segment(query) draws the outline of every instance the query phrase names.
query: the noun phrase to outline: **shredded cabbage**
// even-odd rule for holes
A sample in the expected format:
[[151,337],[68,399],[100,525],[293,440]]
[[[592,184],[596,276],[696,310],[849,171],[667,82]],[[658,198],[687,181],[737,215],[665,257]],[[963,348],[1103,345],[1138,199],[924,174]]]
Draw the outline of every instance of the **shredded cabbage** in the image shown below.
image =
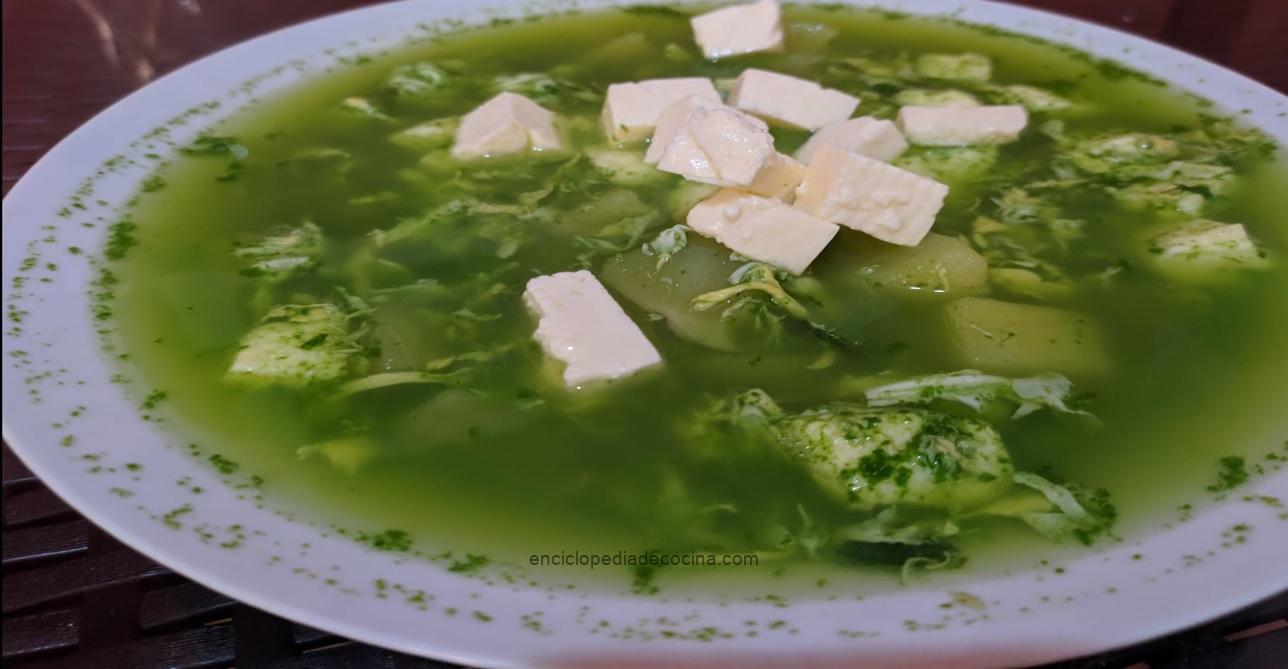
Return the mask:
[[985,404],[995,400],[1007,400],[1019,405],[1012,416],[1019,419],[1045,407],[1063,413],[1091,416],[1088,412],[1070,406],[1073,387],[1071,381],[1062,375],[1052,373],[1026,378],[1011,378],[985,374],[976,370],[962,370],[950,373],[929,375],[870,388],[864,393],[870,406],[879,407],[909,404],[926,404],[939,399],[958,402],[978,411],[983,409]]
[[657,268],[659,269],[675,255],[684,250],[687,245],[687,228],[683,225],[676,225],[661,231],[653,241],[645,243],[641,248],[642,253],[651,256],[658,256]]

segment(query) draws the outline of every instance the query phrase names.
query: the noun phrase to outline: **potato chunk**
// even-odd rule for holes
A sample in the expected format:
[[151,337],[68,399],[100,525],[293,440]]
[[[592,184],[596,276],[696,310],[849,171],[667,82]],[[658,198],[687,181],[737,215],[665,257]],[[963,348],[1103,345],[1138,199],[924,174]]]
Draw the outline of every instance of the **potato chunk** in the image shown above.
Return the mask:
[[912,248],[878,243],[863,244],[853,262],[859,267],[858,274],[875,288],[921,297],[963,297],[985,293],[988,285],[988,263],[967,243],[959,238],[929,233],[920,243]]
[[1084,314],[1049,307],[1021,304],[968,296],[954,302],[946,308],[947,324],[957,361],[962,366],[1002,374],[1021,374],[1056,372],[1074,376],[1097,376],[1108,372],[1110,364],[1104,336],[1096,322]]
[[635,250],[607,259],[598,274],[607,286],[647,312],[661,316],[673,332],[680,337],[718,350],[733,351],[755,348],[755,324],[740,316],[724,318],[720,310],[699,311],[691,308],[691,301],[699,295],[729,286],[728,276],[742,264],[729,259],[729,251],[712,241],[695,234],[688,234],[685,247],[659,265],[659,258]]

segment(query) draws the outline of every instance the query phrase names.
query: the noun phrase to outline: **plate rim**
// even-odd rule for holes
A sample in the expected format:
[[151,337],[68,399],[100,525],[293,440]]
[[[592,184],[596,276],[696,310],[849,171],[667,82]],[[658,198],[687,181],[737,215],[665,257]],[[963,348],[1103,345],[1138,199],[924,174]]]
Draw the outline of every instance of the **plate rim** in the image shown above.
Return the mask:
[[[3,437],[19,460],[48,487],[80,513],[136,551],[190,579],[253,606],[296,621],[338,633],[346,637],[413,654],[483,666],[522,666],[505,658],[454,652],[444,645],[428,648],[396,637],[382,638],[368,626],[346,622],[342,617],[320,618],[307,608],[244,588],[236,578],[190,566],[181,552],[147,540],[118,519],[123,513],[101,509],[44,460],[38,448],[19,436],[6,411],[3,421]],[[138,103],[138,96],[145,90],[154,89],[239,57],[252,49],[281,40],[286,33],[299,32],[325,24],[336,25],[352,20],[353,15],[416,5],[418,0],[352,9],[288,26],[237,43],[192,61],[115,102],[59,141],[16,182],[4,199],[5,218],[12,203],[22,200],[46,178],[44,174],[69,147],[83,140],[95,129]],[[1069,23],[1074,34],[1088,36],[1107,33],[1136,46],[1166,52],[1171,58],[1197,63],[1260,94],[1288,100],[1282,93],[1239,73],[1185,51],[1104,26],[1035,9],[990,2],[975,3],[1031,20],[1057,20]],[[1182,621],[1172,615],[1166,624],[1142,625],[1136,629],[1146,631],[1125,636],[1103,650],[1120,648],[1193,626],[1288,589],[1288,574],[1280,582],[1259,590],[1226,595],[1222,604],[1192,613]],[[1274,134],[1283,143],[1288,135],[1288,126],[1273,132],[1267,124],[1252,124]],[[845,0],[845,4],[864,6],[891,6],[890,2]],[[525,3],[500,0],[493,3],[510,9]],[[639,2],[587,2],[592,7]],[[1187,88],[1173,78],[1163,77],[1172,87]],[[1026,29],[1009,25],[1004,28],[1027,34]],[[5,226],[5,237],[8,241],[12,227]],[[5,405],[11,402],[10,392],[6,390]],[[901,5],[898,9],[922,13]],[[1074,48],[1085,51],[1085,47],[1069,43]],[[11,270],[6,256],[6,275]],[[925,11],[928,16],[944,15]]]

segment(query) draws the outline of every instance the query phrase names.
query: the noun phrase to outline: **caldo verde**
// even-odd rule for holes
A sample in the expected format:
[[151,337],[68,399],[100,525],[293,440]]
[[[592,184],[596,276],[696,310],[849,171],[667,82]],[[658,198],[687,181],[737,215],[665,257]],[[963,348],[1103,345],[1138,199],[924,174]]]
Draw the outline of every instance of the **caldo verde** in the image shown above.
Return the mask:
[[[654,7],[582,13],[471,29],[349,65],[247,110],[202,135],[157,176],[108,251],[128,359],[209,450],[224,453],[315,517],[420,545],[462,548],[520,562],[542,550],[757,554],[761,568],[877,570],[909,577],[1060,545],[1080,551],[1156,522],[1165,510],[1202,491],[1220,457],[1235,457],[1267,423],[1287,326],[1281,184],[1269,139],[1121,67],[1045,43],[963,25],[845,9],[784,9],[778,51],[772,24],[759,27],[749,52],[707,59],[682,11]],[[540,306],[524,299],[530,280],[573,272],[605,291],[580,307]],[[612,84],[686,78],[687,104],[668,121],[647,85],[608,93]],[[780,80],[747,69],[790,77],[808,109],[755,89]],[[718,144],[733,135],[742,154],[722,153]]]

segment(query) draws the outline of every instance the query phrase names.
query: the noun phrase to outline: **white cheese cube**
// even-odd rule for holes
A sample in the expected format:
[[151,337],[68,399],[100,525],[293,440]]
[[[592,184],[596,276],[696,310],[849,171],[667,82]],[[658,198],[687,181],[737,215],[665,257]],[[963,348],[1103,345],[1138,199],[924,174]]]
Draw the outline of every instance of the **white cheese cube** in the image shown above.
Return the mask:
[[945,185],[879,161],[824,144],[815,151],[801,186],[797,188],[795,206],[820,218],[860,231],[887,242],[908,246],[917,245],[930,229],[948,191]]
[[796,159],[803,163],[808,164],[817,148],[823,144],[828,144],[884,162],[890,162],[908,150],[908,145],[902,134],[893,122],[869,117],[861,117],[826,125],[814,133],[796,153]]
[[528,282],[524,294],[525,305],[539,320],[534,336],[548,356],[564,364],[563,379],[568,388],[579,388],[589,383],[620,378],[662,363],[659,353],[593,274],[585,270],[535,277]]
[[905,106],[900,109],[897,119],[898,124],[908,141],[915,145],[932,146],[962,146],[978,144],[1000,144],[1017,140],[1020,133],[1027,125],[1028,117],[1025,107],[1017,105],[999,106],[953,107],[935,107]]
[[455,157],[474,157],[515,153],[531,148],[539,150],[561,149],[562,145],[554,126],[555,115],[526,97],[503,91],[462,117],[451,152]]
[[696,77],[643,80],[639,82],[615,83],[608,87],[601,117],[605,135],[613,142],[628,142],[646,138],[652,133],[663,110],[676,101],[693,95],[718,104],[721,99],[710,79]]
[[717,97],[714,101],[705,96],[691,95],[676,101],[665,107],[658,117],[644,160],[648,164],[657,164],[680,126],[695,109],[710,109],[721,108],[725,106]]
[[1193,283],[1211,282],[1232,270],[1263,269],[1269,266],[1269,260],[1248,235],[1242,224],[1229,224],[1203,219],[1199,219],[1177,225],[1150,239],[1148,243],[1149,263],[1161,272],[1176,280]]
[[848,119],[860,103],[859,99],[834,89],[825,89],[814,82],[770,71],[748,68],[734,81],[727,104],[773,123],[790,127],[815,130],[827,124]]
[[764,164],[753,180],[745,189],[749,192],[766,197],[787,201],[794,197],[794,191],[803,179],[806,168],[803,164],[781,153],[774,153]]
[[700,234],[712,238],[739,254],[780,267],[796,275],[801,274],[838,232],[839,227],[778,201],[731,189],[724,189],[694,207],[688,214],[686,224]]
[[707,58],[714,59],[751,52],[781,50],[783,43],[783,30],[779,5],[773,0],[761,0],[753,3],[727,7],[696,16],[691,19],[695,40]]
[[667,146],[658,164],[659,169],[677,174],[691,180],[721,186],[745,186],[751,183],[769,158],[774,155],[773,138],[761,122],[731,108],[695,109],[677,129],[674,137]]

